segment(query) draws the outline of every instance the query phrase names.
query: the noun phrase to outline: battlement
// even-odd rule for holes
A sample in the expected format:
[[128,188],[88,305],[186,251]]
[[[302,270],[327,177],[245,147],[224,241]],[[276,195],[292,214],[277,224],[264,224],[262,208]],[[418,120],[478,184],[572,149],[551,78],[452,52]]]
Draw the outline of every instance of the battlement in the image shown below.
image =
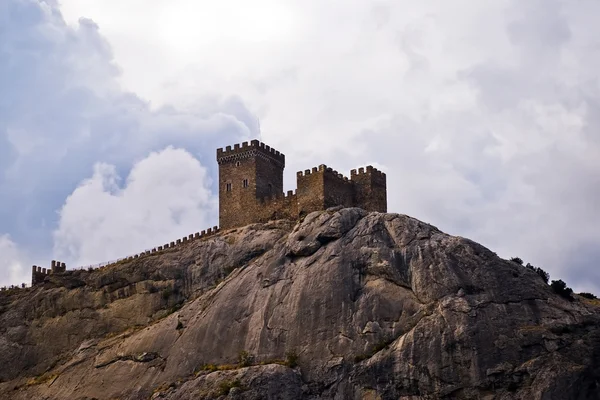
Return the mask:
[[32,267],[32,286],[41,283],[45,280],[45,277],[49,275],[58,273],[62,273],[66,271],[66,264],[63,262],[52,260],[51,263],[51,267],[49,269],[34,265]]
[[[112,261],[105,262],[98,264],[75,268],[80,270],[85,269],[91,270],[91,269],[107,267],[124,261],[130,261],[139,259],[146,256],[160,253],[167,250],[182,246],[194,241],[210,237],[220,232],[219,227],[215,226],[214,227],[194,233],[172,242],[146,250],[140,253]],[[53,260],[49,269],[37,266],[36,265],[32,266],[32,287],[45,281],[46,276],[53,274],[66,272],[66,264],[63,262]]]
[[165,250],[172,249],[189,243],[197,240],[204,239],[210,236],[212,236],[220,232],[219,227],[215,226],[214,227],[203,230],[176,240],[165,244],[161,246],[158,246],[148,250],[146,250],[138,254],[132,255],[117,261],[125,260],[129,261],[140,258],[144,256],[161,252]]
[[271,147],[257,140],[253,140],[251,141],[233,145],[235,146],[226,146],[226,149],[221,148],[217,149],[217,161],[219,165],[225,163],[239,160],[246,157],[261,156],[265,157],[283,166],[285,165],[285,155]]
[[257,140],[253,141],[217,149],[217,159],[219,166],[219,221],[222,228],[227,229],[280,218],[297,219],[313,211],[324,210],[332,206],[359,207],[369,211],[387,212],[386,175],[371,166],[351,171],[350,178],[324,164],[296,173],[297,192],[283,193],[283,181],[284,155]]
[[386,176],[385,172],[380,171],[370,165],[365,168],[362,167],[357,170],[358,169],[355,169],[351,170],[351,179],[355,180],[355,177],[358,177],[362,175],[370,175],[374,177],[376,179],[381,179],[385,180]]
[[[282,219],[296,220],[313,211],[325,210],[334,206],[359,207],[368,211],[387,212],[386,174],[370,166],[351,170],[350,179],[337,171],[324,164],[297,173],[297,190],[289,190],[283,193],[283,170],[285,163],[285,155],[258,140],[217,149],[217,159],[219,166],[219,221],[222,229],[229,229],[253,223]],[[125,261],[132,261],[183,246],[200,239],[208,238],[220,232],[220,228],[216,226],[121,259],[80,268],[92,269],[105,267]],[[52,260],[50,268],[32,266],[32,286],[43,283],[48,275],[66,272],[66,264],[60,261]]]
[[317,167],[313,167],[312,169],[307,169],[303,171],[298,171],[296,174],[297,178],[301,178],[316,174],[327,174],[327,175],[341,180],[346,182],[350,182],[350,179],[337,171],[328,166],[324,164],[322,164]]
[[296,190],[289,190],[285,193],[279,193],[273,194],[270,196],[265,197],[258,199],[258,202],[263,205],[266,204],[270,203],[274,201],[282,200],[287,201],[293,200],[296,196]]

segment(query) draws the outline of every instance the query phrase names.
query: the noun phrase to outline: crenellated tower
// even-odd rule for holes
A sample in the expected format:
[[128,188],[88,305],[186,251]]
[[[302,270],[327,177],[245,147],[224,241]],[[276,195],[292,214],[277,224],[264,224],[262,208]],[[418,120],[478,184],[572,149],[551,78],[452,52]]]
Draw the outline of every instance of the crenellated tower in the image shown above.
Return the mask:
[[219,221],[221,229],[228,229],[247,225],[253,223],[279,219],[298,219],[314,211],[324,210],[334,206],[359,207],[368,211],[387,212],[386,174],[370,166],[351,171],[350,179],[323,164],[297,173],[297,192],[288,191],[287,195],[283,195],[283,172],[285,165],[285,156],[278,151],[256,140],[216,150],[219,169]]
[[52,260],[51,263],[51,268],[48,269],[37,266],[36,265],[32,266],[32,287],[38,284],[43,283],[47,275],[59,273],[62,273],[66,271],[66,264],[63,262]]
[[257,221],[257,216],[260,212],[259,207],[262,200],[283,194],[283,172],[285,165],[285,156],[274,149],[254,139],[249,143],[236,144],[233,148],[229,146],[217,150],[217,160],[219,167],[219,224],[222,229],[246,225]]
[[351,179],[355,186],[355,198],[357,206],[362,208],[368,211],[387,212],[387,195],[386,174],[371,166],[366,167],[351,171]]

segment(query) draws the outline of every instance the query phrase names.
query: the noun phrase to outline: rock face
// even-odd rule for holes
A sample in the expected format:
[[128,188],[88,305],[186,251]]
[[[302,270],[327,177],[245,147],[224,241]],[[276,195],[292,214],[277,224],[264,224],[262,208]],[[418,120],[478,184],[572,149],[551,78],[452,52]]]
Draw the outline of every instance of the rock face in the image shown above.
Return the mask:
[[283,221],[252,225],[144,258],[93,271],[77,271],[54,275],[40,287],[0,294],[0,399],[374,399],[600,399],[600,304],[576,296],[572,302],[555,295],[537,274],[517,264],[503,259],[473,241],[445,234],[434,227],[404,215],[366,212],[355,207],[311,213],[299,224]]

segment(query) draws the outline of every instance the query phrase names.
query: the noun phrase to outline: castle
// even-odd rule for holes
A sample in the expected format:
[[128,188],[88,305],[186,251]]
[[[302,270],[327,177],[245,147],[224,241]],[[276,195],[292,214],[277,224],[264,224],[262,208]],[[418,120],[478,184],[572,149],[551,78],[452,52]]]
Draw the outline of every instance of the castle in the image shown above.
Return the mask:
[[283,193],[283,172],[285,165],[285,155],[257,140],[217,149],[217,160],[219,167],[219,224],[221,229],[228,229],[247,225],[253,223],[279,219],[298,219],[313,211],[324,210],[332,206],[358,207],[370,211],[387,212],[386,174],[370,166],[351,171],[350,179],[324,165],[297,172],[297,190]]
[[66,272],[66,264],[63,262],[52,260],[51,264],[51,268],[48,269],[33,265],[32,270],[32,286],[37,285],[35,284],[43,283],[46,276],[52,274]]
[[[283,172],[285,165],[285,155],[257,140],[217,149],[217,160],[219,167],[219,226],[202,231],[138,254],[120,259],[114,262],[129,261],[175,248],[196,240],[201,240],[216,234],[222,230],[244,226],[249,224],[281,219],[297,220],[314,211],[324,210],[333,206],[358,207],[370,211],[387,212],[386,174],[370,166],[351,171],[350,179],[324,165],[297,172],[297,190],[283,193]],[[47,275],[66,272],[66,263],[52,261],[50,269],[32,266],[32,286],[43,283]],[[113,264],[109,262],[101,265],[106,266]]]

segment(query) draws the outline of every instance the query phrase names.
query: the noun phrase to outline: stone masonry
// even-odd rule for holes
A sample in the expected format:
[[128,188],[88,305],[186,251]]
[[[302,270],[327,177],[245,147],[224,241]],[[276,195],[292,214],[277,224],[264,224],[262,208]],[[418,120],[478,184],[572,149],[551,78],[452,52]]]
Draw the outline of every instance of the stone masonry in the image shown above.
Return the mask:
[[44,282],[46,276],[52,274],[58,273],[62,273],[66,271],[66,264],[63,262],[52,260],[51,264],[51,268],[48,269],[37,266],[32,266],[32,286],[39,284]]
[[217,161],[219,165],[219,224],[221,229],[228,229],[255,223],[278,219],[298,219],[313,211],[324,210],[332,206],[358,207],[370,211],[387,212],[386,174],[370,166],[351,171],[350,179],[324,165],[297,173],[297,190],[283,193],[283,172],[285,165],[285,155],[257,140],[253,141],[217,149]]
[[[217,150],[217,161],[219,165],[219,219],[220,227],[213,227],[141,253],[119,260],[132,260],[159,252],[214,235],[222,229],[228,229],[255,223],[281,219],[296,220],[314,211],[324,210],[333,206],[357,207],[370,211],[387,212],[386,174],[370,166],[351,171],[350,179],[324,165],[297,172],[297,190],[283,193],[283,173],[285,165],[285,155],[257,140],[251,141]],[[48,275],[66,272],[65,262],[52,261],[50,269],[32,266],[32,286],[43,283]]]

